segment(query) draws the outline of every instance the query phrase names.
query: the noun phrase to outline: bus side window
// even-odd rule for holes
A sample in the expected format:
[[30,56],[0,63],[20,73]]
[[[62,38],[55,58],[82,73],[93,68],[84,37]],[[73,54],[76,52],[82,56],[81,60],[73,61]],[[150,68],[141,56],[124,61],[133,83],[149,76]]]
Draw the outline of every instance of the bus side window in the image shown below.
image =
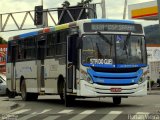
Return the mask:
[[67,28],[66,30],[58,31],[57,34],[56,49],[56,55],[62,55],[60,56],[66,55],[66,45],[67,37],[69,33],[69,31]]
[[7,55],[7,61],[8,63],[11,62],[11,44],[9,40],[8,44]]
[[47,35],[47,39],[46,50],[47,48],[46,52],[46,56],[54,56],[54,43],[56,42],[54,42],[56,39],[56,34],[54,33],[49,34]]
[[23,50],[24,54],[24,59],[34,59],[36,56],[35,48],[36,46],[35,41],[35,37],[29,37],[31,38],[26,38],[24,41],[24,52]]
[[43,60],[45,56],[45,50],[46,46],[45,48],[46,44],[47,36],[46,34],[41,34],[41,35],[37,37],[37,51],[36,49],[37,53],[36,52],[37,56],[38,61],[39,60]]
[[18,44],[14,47],[16,47],[16,56],[15,59],[16,57],[16,61],[20,61],[24,59],[24,56],[23,52],[24,50],[23,39],[21,39],[17,40]]
[[27,49],[27,41],[28,40],[24,39],[24,59],[26,59]]
[[32,40],[31,41],[29,47],[30,45],[30,57],[31,59],[35,59],[36,57],[36,46],[35,37],[34,37],[30,39]]
[[12,46],[11,49],[11,62],[14,62],[12,63],[16,62],[16,58],[17,50],[16,51],[17,47],[16,49],[17,46]]

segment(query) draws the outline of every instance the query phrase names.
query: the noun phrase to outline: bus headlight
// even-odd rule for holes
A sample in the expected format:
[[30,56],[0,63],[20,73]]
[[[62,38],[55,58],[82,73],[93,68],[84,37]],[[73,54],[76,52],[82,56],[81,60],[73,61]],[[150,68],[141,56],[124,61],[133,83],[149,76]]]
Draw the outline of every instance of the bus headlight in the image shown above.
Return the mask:
[[143,77],[142,75],[138,82],[138,84],[142,84],[146,79],[146,78],[143,74]]
[[83,70],[81,70],[81,75],[82,79],[83,79],[88,82],[92,84],[93,82],[91,77],[88,73]]

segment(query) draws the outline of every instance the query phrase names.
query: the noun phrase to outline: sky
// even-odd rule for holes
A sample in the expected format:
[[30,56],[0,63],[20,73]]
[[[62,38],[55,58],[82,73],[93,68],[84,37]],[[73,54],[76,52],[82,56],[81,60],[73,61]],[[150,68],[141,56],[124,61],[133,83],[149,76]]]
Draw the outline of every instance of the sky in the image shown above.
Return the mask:
[[[34,7],[38,5],[41,5],[41,2],[42,0],[0,0],[0,14],[13,12],[26,11],[30,10],[34,10]],[[124,2],[126,0],[106,0],[106,6],[107,18],[110,19],[121,19],[123,18]],[[60,5],[66,0],[43,0],[43,7],[45,9],[50,8],[54,8],[62,6]],[[6,32],[2,33],[1,31],[0,36],[7,40],[10,37],[21,33],[28,32],[26,31],[19,31],[14,32]],[[152,1],[156,1],[154,0],[128,0],[128,5],[133,4],[145,2]],[[142,23],[145,27],[146,25],[155,24],[159,22],[157,21],[142,21],[142,20],[138,22]],[[79,2],[82,0],[67,0],[69,1],[71,5],[76,5],[78,1]],[[101,11],[102,13],[100,6],[97,6],[97,12],[99,16],[97,17],[101,17]],[[22,19],[23,17],[19,15],[20,16],[16,16],[16,20],[22,21]],[[9,28],[15,27],[11,21],[9,21]],[[30,26],[31,23],[30,20],[27,20],[25,24],[29,26]],[[92,3],[99,3],[102,1],[100,0],[93,0]],[[128,11],[127,14],[128,16]]]

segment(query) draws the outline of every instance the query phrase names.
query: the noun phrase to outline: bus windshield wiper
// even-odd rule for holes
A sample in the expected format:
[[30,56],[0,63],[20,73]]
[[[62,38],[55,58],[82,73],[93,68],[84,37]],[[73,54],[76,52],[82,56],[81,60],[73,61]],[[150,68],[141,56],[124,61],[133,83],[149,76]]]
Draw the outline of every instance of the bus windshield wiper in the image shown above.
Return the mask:
[[128,59],[128,42],[131,36],[131,32],[129,32],[127,36],[125,42],[124,40],[124,45],[123,50],[125,50],[127,57]]
[[128,45],[128,42],[131,36],[131,32],[129,32],[126,38],[126,40],[124,40],[124,45],[123,50],[126,50]]
[[104,36],[101,32],[97,31],[98,35],[110,45],[112,46],[113,45],[106,36]]

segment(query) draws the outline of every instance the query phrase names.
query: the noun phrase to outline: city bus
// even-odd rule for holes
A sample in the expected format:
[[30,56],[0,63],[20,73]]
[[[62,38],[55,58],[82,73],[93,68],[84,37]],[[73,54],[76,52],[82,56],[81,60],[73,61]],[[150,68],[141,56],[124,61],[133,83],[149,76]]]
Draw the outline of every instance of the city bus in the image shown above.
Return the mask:
[[147,95],[147,85],[146,76],[147,58],[144,31],[142,25],[133,21],[127,20],[94,19],[85,19],[45,28],[40,30],[19,35],[9,38],[7,56],[7,92],[9,97],[15,97],[15,95],[21,95],[23,101],[32,100],[37,100],[39,95],[60,95],[61,100],[64,101],[65,105],[69,106],[75,98],[89,98],[112,97],[114,104],[120,104],[122,98],[137,96],[143,96]]

